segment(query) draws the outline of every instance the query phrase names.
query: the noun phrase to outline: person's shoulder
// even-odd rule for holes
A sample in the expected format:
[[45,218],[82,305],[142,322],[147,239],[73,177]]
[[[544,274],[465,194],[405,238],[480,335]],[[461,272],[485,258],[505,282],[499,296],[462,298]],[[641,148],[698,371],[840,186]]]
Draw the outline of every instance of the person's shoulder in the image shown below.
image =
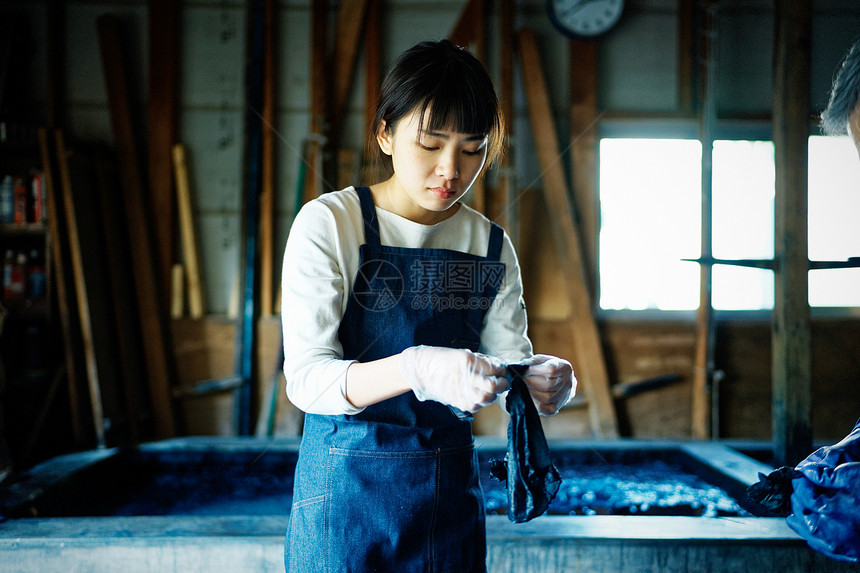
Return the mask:
[[339,226],[356,218],[360,219],[360,203],[355,187],[349,187],[342,190],[329,192],[309,201],[302,206],[297,214],[293,224],[316,226],[323,225],[332,225]]

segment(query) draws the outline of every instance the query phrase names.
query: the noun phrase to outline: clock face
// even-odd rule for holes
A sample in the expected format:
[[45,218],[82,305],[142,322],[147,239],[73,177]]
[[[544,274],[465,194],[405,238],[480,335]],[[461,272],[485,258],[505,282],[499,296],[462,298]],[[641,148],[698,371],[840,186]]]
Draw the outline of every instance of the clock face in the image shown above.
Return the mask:
[[580,38],[593,38],[606,32],[614,26],[619,20],[623,11],[624,0],[547,0],[547,5],[550,18],[555,26],[561,31],[567,35]]

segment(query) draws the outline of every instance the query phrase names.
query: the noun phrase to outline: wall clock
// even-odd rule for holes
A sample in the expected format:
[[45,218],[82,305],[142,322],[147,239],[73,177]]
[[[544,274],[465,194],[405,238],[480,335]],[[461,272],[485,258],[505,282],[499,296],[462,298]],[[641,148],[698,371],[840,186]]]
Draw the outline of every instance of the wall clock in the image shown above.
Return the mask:
[[556,28],[566,35],[578,39],[591,39],[606,33],[618,23],[624,9],[624,0],[547,0],[547,9],[550,19]]

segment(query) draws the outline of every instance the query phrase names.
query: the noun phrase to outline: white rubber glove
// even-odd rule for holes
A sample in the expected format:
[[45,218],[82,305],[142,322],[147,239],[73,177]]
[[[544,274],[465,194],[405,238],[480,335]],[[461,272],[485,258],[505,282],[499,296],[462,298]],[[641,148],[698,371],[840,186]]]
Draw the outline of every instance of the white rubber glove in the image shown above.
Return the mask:
[[558,412],[562,407],[568,403],[575,393],[577,382],[575,378],[571,364],[566,360],[548,355],[538,354],[520,363],[529,366],[523,376],[536,407],[540,415],[551,416]]
[[493,402],[498,394],[507,390],[509,385],[504,364],[496,358],[464,349],[458,349],[430,346],[416,346],[405,349],[399,356],[399,369],[419,401],[433,400],[453,407],[465,412],[474,412]]

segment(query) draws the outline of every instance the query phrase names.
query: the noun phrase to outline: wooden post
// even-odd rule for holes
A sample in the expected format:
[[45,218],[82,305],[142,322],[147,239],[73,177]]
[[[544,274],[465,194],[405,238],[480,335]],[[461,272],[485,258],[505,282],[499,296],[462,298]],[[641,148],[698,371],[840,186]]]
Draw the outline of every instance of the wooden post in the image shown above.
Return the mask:
[[[701,69],[702,103],[699,122],[699,137],[702,147],[701,198],[701,258],[712,258],[712,183],[713,127],[716,120],[715,100],[717,55],[715,33],[717,3],[707,2],[702,20],[702,64]],[[696,341],[692,381],[691,428],[692,437],[702,439],[712,436],[712,417],[711,413],[712,395],[713,354],[715,327],[712,308],[712,264],[700,264],[700,295],[696,318]]]
[[543,193],[551,216],[550,224],[560,261],[561,270],[565,277],[572,310],[570,326],[576,354],[575,368],[588,399],[590,420],[595,437],[613,438],[618,436],[617,420],[599,333],[593,313],[592,301],[584,276],[584,267],[579,235],[560,158],[558,140],[539,53],[533,31],[526,29],[519,33],[521,65],[533,132],[541,167],[544,186]]
[[811,0],[785,0],[775,4],[775,56],[773,93],[774,101],[773,124],[776,183],[775,208],[775,296],[772,326],[772,387],[772,428],[775,461],[777,465],[794,465],[808,455],[812,448],[811,404],[811,368],[808,293],[808,214],[807,179],[808,159],[811,16]]

